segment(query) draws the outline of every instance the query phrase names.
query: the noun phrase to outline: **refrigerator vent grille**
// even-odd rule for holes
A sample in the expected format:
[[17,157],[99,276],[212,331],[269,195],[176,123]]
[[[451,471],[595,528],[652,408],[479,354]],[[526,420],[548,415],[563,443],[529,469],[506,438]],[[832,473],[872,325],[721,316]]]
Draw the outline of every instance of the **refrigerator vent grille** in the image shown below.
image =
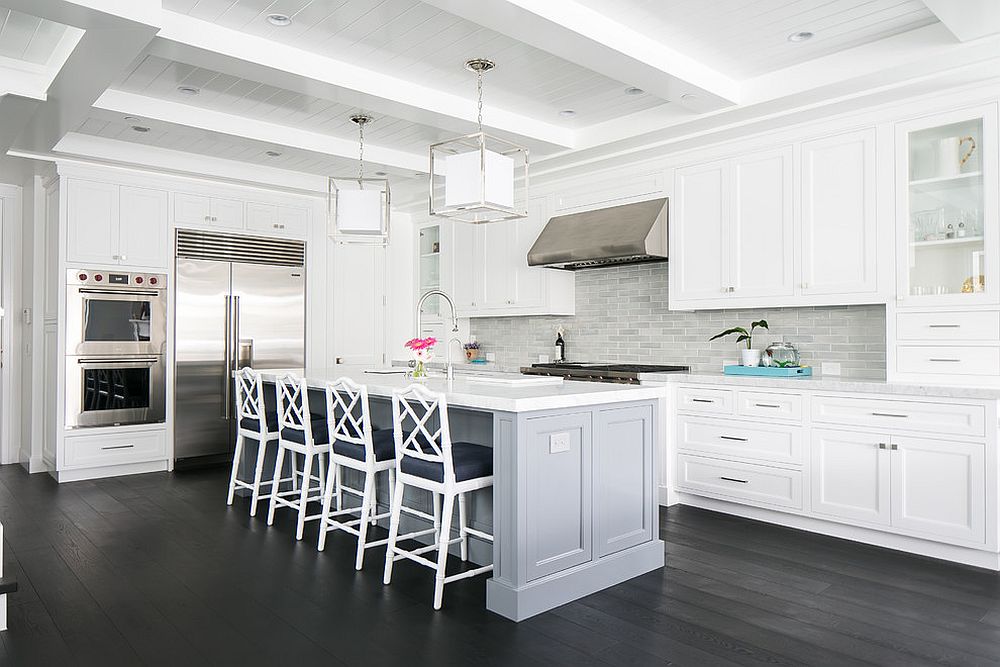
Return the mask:
[[305,242],[299,241],[247,236],[188,230],[177,230],[177,258],[183,258],[300,267],[304,266],[305,254]]

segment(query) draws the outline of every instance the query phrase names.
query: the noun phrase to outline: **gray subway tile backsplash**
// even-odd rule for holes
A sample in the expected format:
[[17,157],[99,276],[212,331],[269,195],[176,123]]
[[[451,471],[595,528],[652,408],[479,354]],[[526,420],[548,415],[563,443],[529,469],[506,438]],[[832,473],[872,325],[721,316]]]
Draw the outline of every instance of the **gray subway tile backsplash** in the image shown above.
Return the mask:
[[686,312],[668,311],[668,266],[664,263],[581,270],[576,273],[577,316],[571,317],[540,316],[526,317],[477,318],[471,321],[471,331],[487,351],[496,354],[498,366],[512,369],[538,361],[539,354],[551,355],[557,326],[566,329],[567,357],[572,361],[684,364],[699,372],[718,372],[724,363],[736,362],[740,353],[734,338],[709,342],[709,337],[730,326],[747,326],[752,320],[767,319],[771,329],[755,334],[755,347],[764,348],[772,341],[784,339],[798,346],[804,363],[818,367],[822,361],[840,362],[843,377],[884,380],[886,374],[885,307],[881,305],[750,309]]

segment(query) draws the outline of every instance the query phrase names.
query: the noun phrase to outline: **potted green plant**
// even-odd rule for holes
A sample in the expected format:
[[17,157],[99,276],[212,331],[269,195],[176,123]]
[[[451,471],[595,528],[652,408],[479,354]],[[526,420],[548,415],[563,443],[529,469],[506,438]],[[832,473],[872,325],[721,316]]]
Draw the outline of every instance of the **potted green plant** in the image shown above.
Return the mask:
[[769,330],[767,321],[762,319],[751,323],[749,330],[743,327],[733,327],[719,333],[709,339],[711,341],[731,335],[737,335],[737,343],[746,342],[746,349],[742,349],[740,362],[742,366],[759,366],[761,361],[761,350],[752,348],[752,336],[755,329],[759,328]]

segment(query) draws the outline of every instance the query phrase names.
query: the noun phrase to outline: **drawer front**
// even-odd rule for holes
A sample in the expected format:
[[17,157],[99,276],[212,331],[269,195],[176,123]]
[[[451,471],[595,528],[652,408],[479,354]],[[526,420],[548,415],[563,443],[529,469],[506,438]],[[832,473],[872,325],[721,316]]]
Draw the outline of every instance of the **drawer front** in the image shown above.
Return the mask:
[[62,468],[82,468],[133,463],[158,460],[166,458],[166,438],[164,430],[153,432],[133,432],[104,435],[67,436],[63,445]]
[[1000,341],[1000,312],[994,311],[970,312],[901,313],[897,315],[896,338],[902,341],[918,340],[939,341]]
[[680,387],[677,391],[677,400],[678,410],[711,414],[726,414],[730,415],[734,413],[735,391],[727,389],[713,389],[690,387]]
[[919,346],[902,345],[897,347],[896,361],[897,371],[903,373],[980,376],[995,376],[1000,374],[1000,347]]
[[745,463],[714,460],[685,454],[678,454],[677,486],[680,490],[730,498],[760,504],[802,510],[802,475],[800,471],[771,468]]
[[871,399],[829,396],[815,396],[812,400],[812,421],[818,423],[845,425],[853,428],[868,426],[897,430],[907,430],[954,435],[975,436],[985,436],[986,417],[984,405],[971,404],[953,404],[925,402]]
[[802,432],[799,427],[750,424],[732,420],[679,416],[677,450],[708,456],[730,457],[779,463],[801,465],[803,461]]
[[784,394],[749,391],[739,391],[737,399],[737,412],[740,416],[788,419],[802,422],[802,407],[803,399],[801,395],[793,394]]

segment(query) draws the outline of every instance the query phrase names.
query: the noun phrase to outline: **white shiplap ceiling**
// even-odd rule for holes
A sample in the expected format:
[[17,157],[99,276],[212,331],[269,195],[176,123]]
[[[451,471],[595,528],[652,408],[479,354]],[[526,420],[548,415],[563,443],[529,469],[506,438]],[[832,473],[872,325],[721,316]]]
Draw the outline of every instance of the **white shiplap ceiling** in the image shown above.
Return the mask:
[[[568,126],[600,122],[663,105],[664,101],[651,95],[630,96],[623,93],[631,82],[618,81],[416,0],[163,0],[166,9],[328,56],[342,59],[441,90],[475,99],[475,77],[462,66],[471,57],[487,57],[497,62],[497,69],[487,75],[485,101]],[[265,20],[271,12],[291,16],[292,25],[277,28]],[[560,117],[558,112],[569,109],[577,113],[572,120]]]
[[0,56],[37,65],[47,65],[57,49],[67,30],[65,25],[6,8],[0,6]]
[[[934,23],[938,20],[921,0],[577,0],[582,4],[656,40],[669,44],[730,75],[743,78],[777,70]],[[789,43],[789,34],[800,31],[812,32],[814,37],[805,42]]]
[[[140,94],[274,123],[288,125],[333,136],[353,138],[357,136],[357,127],[349,118],[360,110],[353,106],[302,94],[253,81],[147,54],[134,64],[113,87],[124,91]],[[440,141],[453,135],[437,128],[373,113],[375,120],[366,129],[366,139],[373,143],[423,153],[429,144]],[[182,94],[178,87],[192,87],[201,91],[196,95]]]

